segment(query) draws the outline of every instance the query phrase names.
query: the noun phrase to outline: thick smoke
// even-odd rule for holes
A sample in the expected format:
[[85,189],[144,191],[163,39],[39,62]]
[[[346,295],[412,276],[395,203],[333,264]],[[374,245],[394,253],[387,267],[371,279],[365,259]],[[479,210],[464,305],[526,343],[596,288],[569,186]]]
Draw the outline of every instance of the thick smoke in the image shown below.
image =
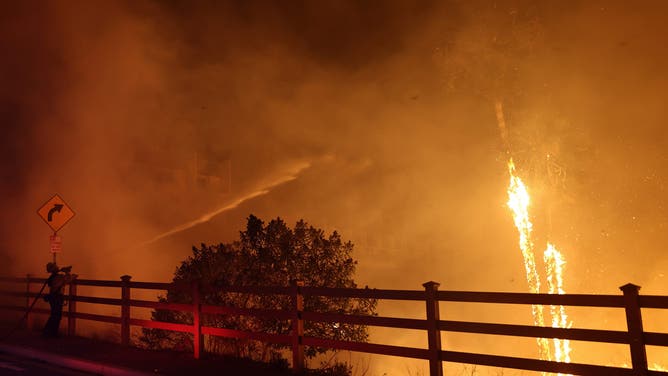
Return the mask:
[[[4,258],[14,272],[36,271],[48,256],[46,240],[49,232],[33,212],[54,193],[60,193],[78,214],[61,233],[64,239],[63,259],[99,277],[128,272],[142,277],[146,264],[163,278],[188,251],[188,244],[205,241],[229,241],[250,211],[292,220],[303,217],[316,225],[337,229],[358,243],[359,255],[392,252],[387,265],[362,265],[381,274],[360,275],[371,283],[392,283],[395,272],[408,275],[412,284],[435,278],[461,288],[500,286],[523,291],[513,231],[505,205],[504,149],[494,123],[494,102],[504,102],[513,152],[533,192],[540,236],[558,239],[568,257],[573,289],[592,273],[610,283],[595,289],[610,290],[627,279],[649,284],[662,277],[645,262],[658,256],[665,239],[663,148],[666,136],[662,126],[665,52],[661,40],[665,10],[647,2],[630,9],[618,3],[571,3],[568,8],[530,3],[390,2],[371,4],[352,2],[219,2],[38,3],[5,4],[2,21],[3,69],[3,204],[8,214],[3,231]],[[126,264],[127,248],[227,204],[304,163],[311,165],[298,179],[255,201],[140,253],[141,262]],[[107,273],[94,266],[104,262]]]
[[[317,1],[239,1],[17,2],[4,4],[0,17],[1,76],[0,106],[3,128],[1,160],[3,222],[0,243],[5,274],[41,273],[48,259],[48,229],[34,212],[54,193],[59,193],[78,215],[62,230],[63,252],[58,259],[88,278],[115,279],[126,273],[138,280],[168,280],[178,262],[188,255],[192,244],[233,241],[250,212],[268,220],[279,215],[290,222],[301,218],[328,231],[337,230],[356,244],[359,283],[376,287],[418,289],[424,281],[438,280],[444,289],[526,291],[516,233],[506,205],[507,153],[497,130],[494,106],[500,100],[504,106],[512,153],[532,195],[537,239],[553,241],[566,256],[566,291],[618,293],[617,287],[630,281],[643,286],[643,292],[665,294],[666,198],[668,136],[665,129],[668,8],[662,2],[533,2],[519,1]],[[238,206],[187,229],[156,239],[162,234],[236,202]],[[269,192],[239,201],[269,186]]]

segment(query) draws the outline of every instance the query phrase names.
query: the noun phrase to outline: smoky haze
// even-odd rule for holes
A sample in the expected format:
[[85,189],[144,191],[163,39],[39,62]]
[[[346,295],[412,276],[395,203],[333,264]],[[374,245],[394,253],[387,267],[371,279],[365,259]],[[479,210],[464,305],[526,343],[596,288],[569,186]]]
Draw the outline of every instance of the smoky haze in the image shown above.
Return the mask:
[[[48,1],[4,3],[0,18],[2,130],[2,260],[6,274],[40,273],[48,260],[48,228],[34,212],[55,193],[59,193],[77,214],[61,231],[63,251],[58,259],[88,278],[115,279],[127,273],[137,280],[168,280],[179,262],[189,255],[191,245],[233,241],[251,212],[266,220],[279,216],[291,223],[301,218],[328,231],[336,230],[356,244],[359,283],[381,288],[419,288],[424,281],[436,280],[446,289],[526,291],[524,269],[506,199],[508,152],[500,138],[494,110],[495,101],[503,102],[512,154],[531,192],[538,250],[548,238],[565,254],[567,292],[618,293],[617,287],[630,281],[643,286],[643,292],[665,293],[667,147],[666,113],[668,9],[662,2],[620,2],[440,1],[436,2],[276,1],[180,1],[168,2]],[[234,203],[234,207],[167,236],[160,235]]]

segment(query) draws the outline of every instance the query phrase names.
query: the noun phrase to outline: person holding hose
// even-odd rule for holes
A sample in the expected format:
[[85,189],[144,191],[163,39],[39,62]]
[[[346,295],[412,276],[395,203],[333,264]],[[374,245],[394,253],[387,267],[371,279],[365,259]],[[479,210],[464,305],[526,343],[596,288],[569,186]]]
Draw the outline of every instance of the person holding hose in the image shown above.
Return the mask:
[[59,327],[62,316],[62,312],[65,298],[63,292],[64,286],[72,282],[77,276],[76,274],[71,274],[71,266],[59,268],[55,262],[49,262],[46,266],[46,271],[51,274],[47,280],[49,288],[49,293],[44,296],[44,300],[48,302],[50,306],[50,315],[43,330],[43,336],[47,338],[58,338]]

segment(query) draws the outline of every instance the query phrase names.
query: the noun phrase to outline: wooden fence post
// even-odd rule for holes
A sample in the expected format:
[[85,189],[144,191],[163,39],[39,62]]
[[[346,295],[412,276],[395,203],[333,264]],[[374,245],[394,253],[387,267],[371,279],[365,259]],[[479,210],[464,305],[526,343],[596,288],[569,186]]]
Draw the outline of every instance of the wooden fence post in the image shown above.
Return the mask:
[[630,283],[620,287],[620,289],[623,293],[624,297],[626,317],[630,343],[630,348],[633,372],[633,375],[642,376],[647,375],[648,368],[647,363],[646,348],[645,348],[641,310],[638,299],[640,287]]
[[304,347],[302,343],[302,339],[304,332],[304,328],[302,314],[304,307],[304,301],[301,289],[304,285],[304,281],[294,280],[291,282],[293,291],[292,292],[293,314],[291,322],[292,342],[292,349],[293,361],[292,368],[294,373],[301,374],[304,370]]
[[30,293],[30,284],[31,274],[27,274],[26,277],[26,305],[25,324],[25,328],[28,330],[32,330],[32,321],[30,313],[31,300]]
[[194,359],[200,359],[201,354],[203,347],[203,339],[201,331],[201,299],[200,294],[199,281],[192,281],[192,293],[193,315],[193,337]]
[[129,283],[132,276],[124,275],[120,277],[122,282],[121,291],[121,344],[124,346],[128,346],[130,343],[130,327],[129,323],[130,315],[130,288]]
[[75,301],[77,294],[77,280],[75,276],[69,285],[68,320],[68,336],[76,336],[76,301]]
[[441,358],[440,354],[441,350],[441,338],[439,326],[440,315],[439,308],[438,291],[439,283],[431,281],[423,284],[426,294],[426,309],[427,327],[429,354],[429,371],[430,376],[443,376],[443,371]]

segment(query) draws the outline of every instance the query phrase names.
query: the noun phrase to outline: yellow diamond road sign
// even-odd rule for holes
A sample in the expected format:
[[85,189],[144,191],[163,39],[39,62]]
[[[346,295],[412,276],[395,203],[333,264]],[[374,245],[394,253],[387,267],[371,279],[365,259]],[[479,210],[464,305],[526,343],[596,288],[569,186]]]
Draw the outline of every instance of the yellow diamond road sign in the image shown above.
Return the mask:
[[65,203],[61,197],[56,194],[37,211],[38,215],[50,226],[54,232],[59,231],[75,214],[69,206]]

